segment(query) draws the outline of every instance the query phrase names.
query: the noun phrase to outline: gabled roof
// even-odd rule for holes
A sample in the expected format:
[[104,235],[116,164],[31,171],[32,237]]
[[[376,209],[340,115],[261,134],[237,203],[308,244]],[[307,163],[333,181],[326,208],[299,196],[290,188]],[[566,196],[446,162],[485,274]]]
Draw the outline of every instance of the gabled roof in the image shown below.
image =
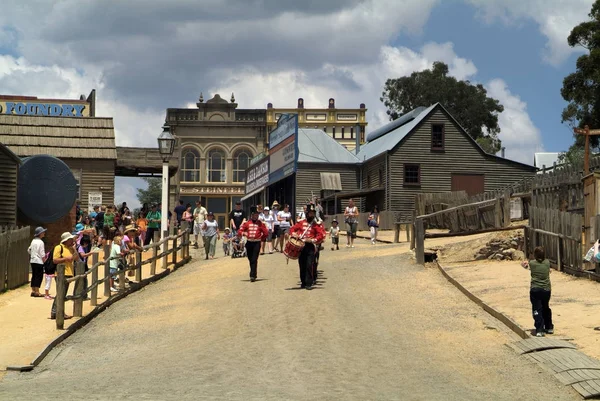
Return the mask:
[[299,151],[298,162],[313,163],[357,164],[359,163],[359,159],[352,153],[322,130],[316,129],[310,129],[298,128],[298,145]]
[[18,164],[20,165],[21,163],[21,159],[16,155],[6,146],[2,143],[0,143],[0,152],[3,152]]
[[400,126],[399,127],[397,121],[401,119],[402,117],[387,124],[376,130],[379,132],[385,134],[370,142],[368,142],[362,145],[357,156],[360,161],[368,160],[385,152],[390,151],[404,139],[412,130],[418,126],[420,122],[428,116],[435,108],[440,103],[436,103],[423,111],[411,121],[410,121]]
[[21,157],[47,154],[59,158],[96,159],[103,159],[116,160],[115,136],[112,118],[86,117],[56,117],[34,116],[0,115],[0,142],[4,143],[12,152]]

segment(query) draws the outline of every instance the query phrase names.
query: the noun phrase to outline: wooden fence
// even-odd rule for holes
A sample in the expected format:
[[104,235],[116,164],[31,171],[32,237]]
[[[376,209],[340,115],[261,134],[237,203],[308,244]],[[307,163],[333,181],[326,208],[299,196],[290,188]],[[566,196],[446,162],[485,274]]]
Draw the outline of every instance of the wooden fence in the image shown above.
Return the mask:
[[532,190],[532,206],[538,208],[559,210],[565,212],[584,214],[584,190],[582,180],[582,173],[580,170],[570,166],[563,167],[554,169],[549,172],[536,175],[534,178]]
[[554,209],[547,209],[532,207],[530,211],[530,218],[529,222],[530,226],[526,228],[525,237],[525,251],[527,255],[531,257],[536,246],[544,247],[546,257],[557,266],[558,270],[575,271],[579,271],[583,270],[582,245],[582,229],[583,219],[581,215],[573,213],[564,212]]
[[30,241],[30,227],[21,227],[23,228],[0,227],[0,292],[17,288],[29,282],[29,272],[30,268],[29,255],[27,251]]
[[[83,311],[83,299],[89,296],[91,305],[97,308],[101,307],[98,303],[98,289],[102,284],[104,295],[107,299],[111,297],[110,280],[110,254],[109,247],[105,247],[105,260],[99,261],[98,253],[94,253],[92,257],[92,265],[88,271],[84,272],[84,265],[81,261],[75,264],[75,275],[71,278],[65,278],[65,266],[62,264],[57,266],[56,307],[56,329],[64,329],[65,301],[73,300],[73,316],[81,318]],[[152,257],[142,261],[142,251],[132,251],[128,252],[135,255],[135,263],[118,272],[119,291],[125,291],[125,273],[129,271],[135,271],[135,281],[139,283],[142,279],[142,266],[150,263],[150,276],[156,275],[157,261],[162,260],[162,266],[165,270],[169,264],[168,258],[171,254],[171,262],[176,268],[192,260],[189,253],[190,237],[189,229],[179,234],[166,237],[160,241],[143,247],[143,251],[152,250]],[[75,287],[72,296],[66,296],[65,286],[73,282]],[[98,273],[101,268],[105,271],[103,279],[98,279]],[[90,276],[88,289],[84,289],[84,280]],[[181,260],[178,260],[178,253],[181,253]],[[158,252],[161,247],[164,248],[160,254]]]

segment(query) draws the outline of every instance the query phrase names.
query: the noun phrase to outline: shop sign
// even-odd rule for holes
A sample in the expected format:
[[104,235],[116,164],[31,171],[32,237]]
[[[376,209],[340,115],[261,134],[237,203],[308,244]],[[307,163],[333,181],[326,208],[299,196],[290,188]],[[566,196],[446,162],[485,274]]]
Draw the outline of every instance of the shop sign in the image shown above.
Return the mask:
[[254,165],[255,164],[259,161],[266,157],[266,154],[263,152],[261,152],[250,160],[250,166]]
[[269,134],[269,149],[273,148],[288,138],[297,134],[298,122],[298,114],[285,114],[281,116],[278,122],[277,128]]
[[244,187],[212,187],[180,187],[180,194],[212,194],[235,195],[244,195]]
[[337,114],[337,120],[340,121],[356,121],[358,120],[358,116],[355,114]]
[[268,157],[254,166],[252,166],[246,170],[246,184],[245,193],[248,194],[254,191],[267,185],[269,181],[269,159]]
[[45,116],[79,117],[88,116],[87,104],[68,104],[44,103],[28,102],[30,103],[0,101],[0,114],[26,115]]
[[102,205],[102,192],[88,192],[88,208],[91,209],[95,206],[98,205]]
[[270,182],[274,182],[286,177],[295,172],[296,168],[296,158],[297,160],[296,144],[294,140],[291,141],[272,154],[270,156]]

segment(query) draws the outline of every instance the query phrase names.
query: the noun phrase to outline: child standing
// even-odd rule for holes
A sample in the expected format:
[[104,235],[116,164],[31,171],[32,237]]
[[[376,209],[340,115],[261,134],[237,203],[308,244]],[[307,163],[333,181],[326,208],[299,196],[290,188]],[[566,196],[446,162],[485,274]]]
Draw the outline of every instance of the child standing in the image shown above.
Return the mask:
[[335,218],[332,222],[332,226],[329,233],[332,244],[331,250],[333,251],[334,249],[334,245],[336,250],[339,250],[339,232],[340,230],[338,226],[338,222]]
[[223,238],[223,246],[224,254],[225,256],[229,256],[230,252],[230,245],[232,236],[229,228],[225,228]]
[[[44,298],[48,300],[52,300],[55,298],[49,294],[50,290],[52,281],[56,275],[56,265],[52,261],[52,257],[48,251],[45,257],[46,262],[44,264],[45,289],[45,293]],[[50,261],[47,259],[50,258]]]
[[121,244],[122,236],[115,236],[112,243],[111,247],[110,256],[110,280],[110,288],[111,292],[118,292],[118,289],[115,288],[114,283],[120,262],[121,258],[124,256],[124,252],[122,251]]
[[144,244],[146,235],[147,227],[148,222],[147,221],[145,212],[140,212],[140,213],[137,220],[136,219],[136,224],[138,228],[139,236],[140,239],[142,244]]

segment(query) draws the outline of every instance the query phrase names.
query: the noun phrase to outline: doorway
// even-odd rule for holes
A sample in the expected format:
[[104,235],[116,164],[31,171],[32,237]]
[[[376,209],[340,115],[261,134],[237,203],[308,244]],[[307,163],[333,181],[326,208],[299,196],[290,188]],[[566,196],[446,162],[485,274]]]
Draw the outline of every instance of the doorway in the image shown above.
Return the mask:
[[480,194],[484,192],[485,177],[484,174],[457,174],[453,173],[451,176],[451,191],[465,191],[468,196],[472,196]]

